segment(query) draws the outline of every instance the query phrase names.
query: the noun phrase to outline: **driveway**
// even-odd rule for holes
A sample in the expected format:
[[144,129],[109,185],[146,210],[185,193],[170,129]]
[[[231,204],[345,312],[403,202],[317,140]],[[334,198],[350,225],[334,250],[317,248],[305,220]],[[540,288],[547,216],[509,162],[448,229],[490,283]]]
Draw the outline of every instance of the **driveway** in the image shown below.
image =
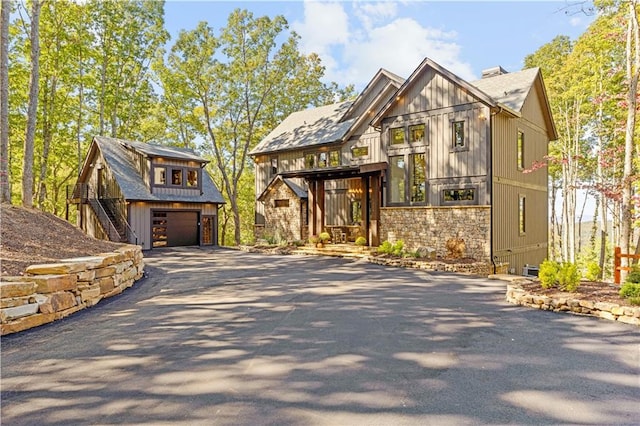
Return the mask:
[[262,255],[221,249],[184,248],[147,252],[148,276],[123,294],[65,320],[2,339],[1,424],[21,425],[120,424],[348,425],[507,424],[637,424],[640,420],[640,333],[637,327],[603,320],[514,307],[504,301],[505,283],[450,274],[438,274],[372,265],[359,261],[314,257]]

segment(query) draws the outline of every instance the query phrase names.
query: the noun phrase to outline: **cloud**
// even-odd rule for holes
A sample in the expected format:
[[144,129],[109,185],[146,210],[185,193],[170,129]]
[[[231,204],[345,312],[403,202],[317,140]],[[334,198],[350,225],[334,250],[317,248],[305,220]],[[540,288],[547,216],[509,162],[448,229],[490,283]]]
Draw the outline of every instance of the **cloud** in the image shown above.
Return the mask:
[[388,2],[372,3],[354,3],[349,16],[345,10],[344,3],[322,3],[307,1],[304,5],[304,22],[296,21],[291,26],[301,37],[301,50],[306,53],[316,52],[320,57],[326,69],[325,76],[328,81],[335,81],[341,85],[355,84],[357,89],[363,88],[380,68],[384,68],[406,78],[420,64],[424,57],[428,57],[464,79],[475,79],[471,66],[460,59],[461,46],[456,42],[457,33],[428,27],[409,17],[398,17],[397,4]]

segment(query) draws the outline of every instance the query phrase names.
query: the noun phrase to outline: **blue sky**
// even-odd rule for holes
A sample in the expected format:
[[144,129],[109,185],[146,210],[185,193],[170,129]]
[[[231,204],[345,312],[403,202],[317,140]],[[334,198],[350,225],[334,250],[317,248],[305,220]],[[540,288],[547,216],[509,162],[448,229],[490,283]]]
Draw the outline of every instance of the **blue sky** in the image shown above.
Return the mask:
[[565,13],[567,5],[576,1],[537,1],[533,2],[511,1],[451,1],[447,2],[417,1],[390,2],[386,1],[327,2],[311,1],[251,1],[247,2],[167,0],[165,6],[165,23],[172,36],[171,45],[181,29],[194,29],[199,21],[206,21],[218,32],[234,9],[243,8],[253,12],[254,16],[267,16],[283,15],[295,31],[302,37],[300,47],[306,53],[314,52],[319,54],[326,69],[326,81],[334,81],[341,85],[355,84],[357,89],[362,89],[379,68],[385,68],[403,77],[408,77],[426,55],[466,80],[478,79],[483,69],[499,65],[509,71],[522,69],[524,57],[560,34],[576,39],[595,18],[581,13]]

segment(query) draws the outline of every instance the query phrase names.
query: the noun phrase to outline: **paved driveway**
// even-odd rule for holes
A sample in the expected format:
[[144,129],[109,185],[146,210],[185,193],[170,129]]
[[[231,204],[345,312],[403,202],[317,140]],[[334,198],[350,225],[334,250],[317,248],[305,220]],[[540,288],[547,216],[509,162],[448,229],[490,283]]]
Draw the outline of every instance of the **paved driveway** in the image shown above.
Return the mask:
[[148,277],[123,294],[63,321],[2,339],[2,424],[150,424],[340,425],[461,424],[631,424],[640,422],[640,334],[637,327],[596,319],[518,308],[504,302],[504,283],[448,274],[433,274],[331,258],[257,255],[228,250],[188,248],[153,252],[148,259]]

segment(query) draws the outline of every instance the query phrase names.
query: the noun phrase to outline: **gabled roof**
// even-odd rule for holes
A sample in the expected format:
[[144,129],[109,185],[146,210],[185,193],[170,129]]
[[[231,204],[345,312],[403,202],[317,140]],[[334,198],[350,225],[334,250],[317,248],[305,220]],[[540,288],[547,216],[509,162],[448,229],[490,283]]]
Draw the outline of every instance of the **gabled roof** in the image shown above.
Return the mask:
[[349,109],[346,112],[344,118],[359,118],[351,116],[352,112],[364,101],[369,93],[376,85],[381,80],[386,79],[385,89],[387,85],[393,85],[397,89],[406,81],[401,77],[381,67],[364,89],[360,93],[353,102]]
[[280,175],[276,175],[267,186],[265,189],[257,198],[258,201],[263,201],[266,196],[271,190],[275,185],[276,183],[281,182],[291,189],[295,196],[301,199],[305,199],[308,198],[308,192],[302,187],[289,178],[284,178]]
[[255,155],[263,153],[288,150],[335,143],[340,141],[353,123],[353,119],[340,121],[351,105],[351,100],[292,113],[261,141],[255,148],[251,150],[250,155]]
[[522,107],[539,73],[539,68],[530,68],[522,71],[507,73],[474,81],[469,83],[488,95],[497,103],[503,104],[515,111],[522,112]]
[[[87,158],[87,161],[95,149],[99,150],[112,173],[120,189],[125,200],[171,202],[225,203],[223,196],[217,188],[208,173],[204,169],[202,175],[202,193],[194,196],[151,193],[147,185],[138,171],[129,150],[137,151],[150,157],[159,157],[199,162],[203,165],[207,162],[191,150],[182,148],[164,147],[109,137],[95,136]],[[86,161],[81,174],[81,179],[87,172],[89,166]],[[167,152],[169,156],[158,155],[163,152]]]

